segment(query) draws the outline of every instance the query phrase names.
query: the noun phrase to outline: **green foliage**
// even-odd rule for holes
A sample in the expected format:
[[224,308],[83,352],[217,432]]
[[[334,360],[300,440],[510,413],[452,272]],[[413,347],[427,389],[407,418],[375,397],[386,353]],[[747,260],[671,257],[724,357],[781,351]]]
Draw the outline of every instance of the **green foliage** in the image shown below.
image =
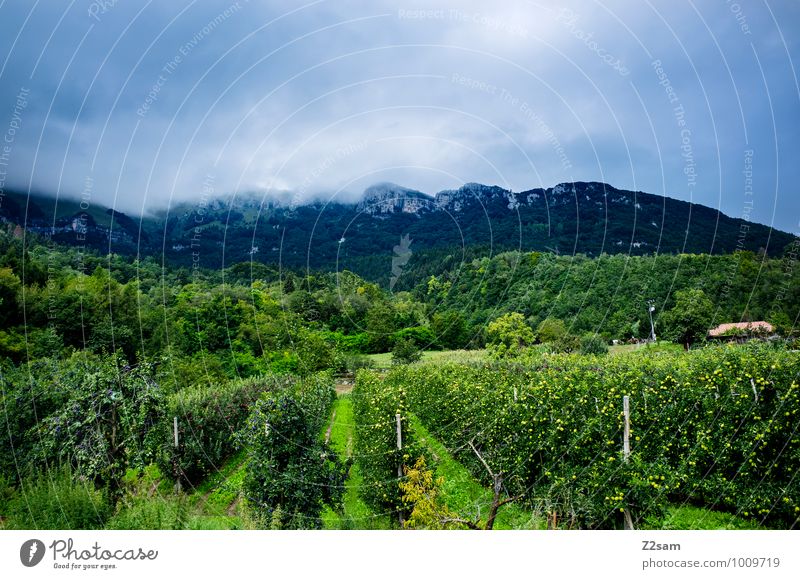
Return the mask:
[[521,349],[533,343],[534,339],[533,332],[526,322],[522,314],[514,312],[502,316],[490,323],[487,328],[487,349],[495,358],[513,357],[519,354]]
[[[165,416],[160,425],[160,452],[158,456],[158,464],[163,473],[173,476],[177,475],[193,484],[205,477],[221,466],[225,458],[235,451],[235,436],[244,424],[250,411],[250,407],[264,392],[283,388],[292,383],[292,378],[266,375],[261,377],[236,380],[213,386],[186,388],[170,396],[166,402]],[[179,448],[174,448],[173,417],[178,417]]]
[[338,506],[342,499],[346,470],[331,447],[320,439],[319,432],[335,395],[330,374],[302,382],[294,389],[285,389],[268,392],[255,403],[242,434],[242,443],[249,454],[243,486],[248,503],[255,513],[255,518],[262,528],[318,528],[322,525],[320,516],[324,505]]
[[441,487],[444,482],[444,478],[434,478],[434,473],[427,467],[424,457],[420,456],[413,466],[404,466],[404,477],[399,484],[404,504],[411,514],[404,524],[405,528],[426,529],[437,529],[462,528],[462,526],[451,522],[458,516],[445,506],[439,497]]
[[369,353],[387,352],[390,348],[392,343],[392,335],[397,329],[394,316],[394,312],[388,304],[382,302],[378,302],[371,307],[368,312],[366,318],[366,328],[369,335]]
[[580,340],[580,351],[582,354],[599,355],[604,355],[608,353],[609,349],[608,345],[605,340],[595,334],[589,334],[584,336]]
[[563,321],[558,319],[546,318],[538,326],[536,332],[537,340],[542,343],[547,343],[556,342],[564,338],[568,335],[568,331]]
[[396,342],[392,351],[392,364],[408,364],[419,361],[422,357],[422,353],[418,347],[414,340],[406,338],[399,338]]
[[571,353],[579,351],[581,345],[581,341],[579,337],[568,333],[562,335],[554,341],[544,344],[546,351],[553,353]]
[[7,504],[7,510],[3,515],[5,519],[5,527],[9,529],[98,529],[103,527],[107,518],[112,513],[105,491],[96,490],[92,481],[77,475],[68,465],[40,472],[22,480],[16,491]]
[[5,327],[20,322],[20,311],[18,299],[22,284],[20,280],[11,269],[7,268],[0,268],[0,327]]
[[345,335],[340,332],[328,332],[323,336],[328,340],[333,343],[338,350],[351,353],[362,353],[369,351],[369,335],[365,332],[349,335]]
[[161,420],[162,405],[160,388],[153,378],[153,364],[143,363],[135,367],[125,366],[118,355],[72,361],[58,369],[57,381],[66,380],[63,403],[48,415],[40,415],[39,420],[31,425],[26,434],[36,441],[27,460],[36,468],[42,468],[54,460],[73,465],[78,473],[101,485],[110,485],[113,491],[128,466],[139,466],[149,463],[154,457],[158,425]]
[[687,347],[698,341],[704,340],[711,325],[715,308],[713,303],[708,299],[703,291],[699,289],[688,289],[676,292],[675,297],[675,306],[661,319],[667,328],[667,334],[671,340],[685,344]]
[[428,326],[418,326],[416,327],[408,327],[393,333],[392,337],[392,341],[394,345],[401,340],[407,340],[412,342],[418,349],[429,349],[436,344],[436,337],[433,331]]
[[[355,386],[352,393],[354,424],[354,456],[363,479],[360,491],[365,503],[376,512],[407,512],[407,506],[403,502],[399,482],[403,466],[414,464],[420,453],[408,424],[409,415],[404,388],[397,381],[391,385],[386,384],[373,372],[362,370],[357,373]],[[402,450],[397,449],[397,414],[400,415]]]
[[[466,443],[472,442],[496,472],[502,472],[510,495],[521,493],[550,512],[555,512],[564,525],[585,528],[621,527],[623,509],[630,508],[635,522],[661,516],[668,502],[690,502],[733,512],[750,519],[781,526],[798,524],[800,483],[794,474],[800,467],[800,440],[794,434],[800,400],[800,359],[789,351],[755,343],[746,346],[711,347],[685,354],[636,354],[599,358],[570,355],[542,355],[529,366],[512,365],[476,366],[437,365],[409,366],[392,370],[383,383],[384,392],[405,391],[409,407],[432,433],[487,485],[491,482]],[[622,397],[631,398],[631,459],[625,464],[622,455]]]
[[431,319],[431,330],[436,338],[437,343],[441,348],[449,350],[462,348],[468,343],[469,338],[466,321],[461,312],[453,310],[442,313],[434,313]]
[[331,367],[334,360],[334,352],[330,346],[318,332],[306,331],[301,331],[296,332],[296,337],[292,342],[292,353],[298,358],[298,362],[296,372],[301,375],[308,375]]
[[[668,254],[662,251],[655,255],[634,256],[600,254],[593,258],[582,255],[555,255],[551,253],[519,253],[488,258],[475,251],[469,259],[459,260],[448,269],[443,262],[421,263],[422,255],[415,254],[414,266],[436,275],[437,284],[451,283],[447,296],[428,294],[427,277],[419,275],[415,295],[435,311],[459,311],[466,318],[472,333],[505,312],[521,312],[534,329],[546,318],[561,319],[573,334],[599,333],[605,339],[645,338],[650,330],[647,306],[648,298],[656,301],[655,319],[657,336],[662,337],[666,313],[674,307],[677,292],[700,287],[713,304],[714,324],[746,319],[791,322],[800,314],[800,268],[792,267],[791,255],[782,259],[746,252],[723,255]],[[414,279],[414,270],[408,270],[403,279]],[[782,299],[776,300],[780,288]],[[501,277],[494,276],[492,272],[502,273]]]
[[184,495],[161,492],[160,478],[161,474],[157,468],[149,467],[139,472],[133,471],[131,476],[126,478],[124,486],[124,492],[117,504],[117,511],[109,520],[106,525],[106,529],[119,530],[175,530],[187,528],[188,518],[188,505]]

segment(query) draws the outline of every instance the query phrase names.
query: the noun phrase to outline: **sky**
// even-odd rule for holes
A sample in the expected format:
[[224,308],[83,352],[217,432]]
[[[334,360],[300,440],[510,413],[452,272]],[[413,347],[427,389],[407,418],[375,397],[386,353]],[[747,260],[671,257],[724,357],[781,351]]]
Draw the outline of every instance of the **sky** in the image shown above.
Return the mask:
[[0,0],[0,187],[76,198],[135,214],[214,197],[250,194],[290,197],[296,202],[317,198],[352,201],[370,184],[387,180],[429,193],[471,182],[495,184],[517,191],[572,181],[603,181],[619,188],[665,195],[718,208],[725,212],[800,235],[800,88],[796,66],[800,61],[800,3],[791,1],[605,1],[601,2],[463,1],[266,1]]

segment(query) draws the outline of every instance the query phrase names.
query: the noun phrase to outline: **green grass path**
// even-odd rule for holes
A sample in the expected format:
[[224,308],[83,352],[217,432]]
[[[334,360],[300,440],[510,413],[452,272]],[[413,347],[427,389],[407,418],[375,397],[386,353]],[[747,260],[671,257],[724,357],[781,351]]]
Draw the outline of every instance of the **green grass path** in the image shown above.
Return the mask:
[[[323,524],[324,529],[391,529],[390,517],[386,515],[375,514],[363,501],[359,495],[359,488],[363,483],[363,479],[356,464],[352,464],[346,481],[342,512],[337,512],[326,506],[322,514]],[[353,414],[352,401],[349,394],[343,394],[338,397],[332,408],[333,424],[331,430],[330,443],[343,461],[352,457],[353,447]],[[324,425],[323,436],[331,424]]]

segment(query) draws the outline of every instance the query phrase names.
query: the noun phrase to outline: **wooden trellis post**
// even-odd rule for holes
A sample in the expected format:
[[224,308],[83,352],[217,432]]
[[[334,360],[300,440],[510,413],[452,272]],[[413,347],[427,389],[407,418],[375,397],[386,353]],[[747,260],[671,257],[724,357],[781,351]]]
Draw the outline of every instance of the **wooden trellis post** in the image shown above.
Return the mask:
[[[626,464],[628,462],[630,454],[630,411],[629,396],[625,395],[623,399],[624,429],[623,444],[623,459]],[[624,529],[633,531],[634,527],[630,510],[626,505],[624,512]]]
[[[398,451],[402,451],[402,423],[401,416],[398,412],[396,415],[396,424],[397,446]],[[398,480],[402,479],[403,473],[402,462],[402,454],[400,454],[400,458],[397,469],[398,476]],[[404,515],[403,517],[402,506],[398,511],[398,515],[400,526],[404,527]]]
[[174,470],[175,477],[176,483],[176,489],[179,493],[181,490],[181,482],[179,465],[179,461],[177,453],[179,446],[178,419],[176,415],[173,418],[173,423],[174,445],[175,449]]

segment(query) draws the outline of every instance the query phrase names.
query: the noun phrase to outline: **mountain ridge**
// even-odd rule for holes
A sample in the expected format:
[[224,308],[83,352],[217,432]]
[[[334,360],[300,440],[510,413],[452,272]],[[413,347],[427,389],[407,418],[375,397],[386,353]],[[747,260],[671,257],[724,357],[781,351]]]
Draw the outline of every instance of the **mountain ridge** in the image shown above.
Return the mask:
[[545,251],[561,254],[582,253],[592,257],[603,253],[651,254],[666,253],[731,253],[739,249],[779,256],[794,236],[762,224],[728,216],[716,209],[663,196],[618,189],[606,183],[577,181],[558,184],[552,187],[514,191],[495,185],[467,183],[456,189],[445,189],[433,195],[392,183],[377,183],[367,188],[357,202],[314,202],[299,205],[260,198],[256,195],[220,197],[176,205],[161,215],[136,217],[94,204],[85,211],[78,201],[7,192],[0,208],[0,220],[8,226],[18,225],[61,244],[91,247],[99,251],[142,257],[151,255],[179,265],[216,268],[247,260],[286,267],[328,270],[349,269],[372,280],[389,281],[393,248],[404,235],[413,240],[414,260],[430,252],[449,255],[490,255],[506,250]]

